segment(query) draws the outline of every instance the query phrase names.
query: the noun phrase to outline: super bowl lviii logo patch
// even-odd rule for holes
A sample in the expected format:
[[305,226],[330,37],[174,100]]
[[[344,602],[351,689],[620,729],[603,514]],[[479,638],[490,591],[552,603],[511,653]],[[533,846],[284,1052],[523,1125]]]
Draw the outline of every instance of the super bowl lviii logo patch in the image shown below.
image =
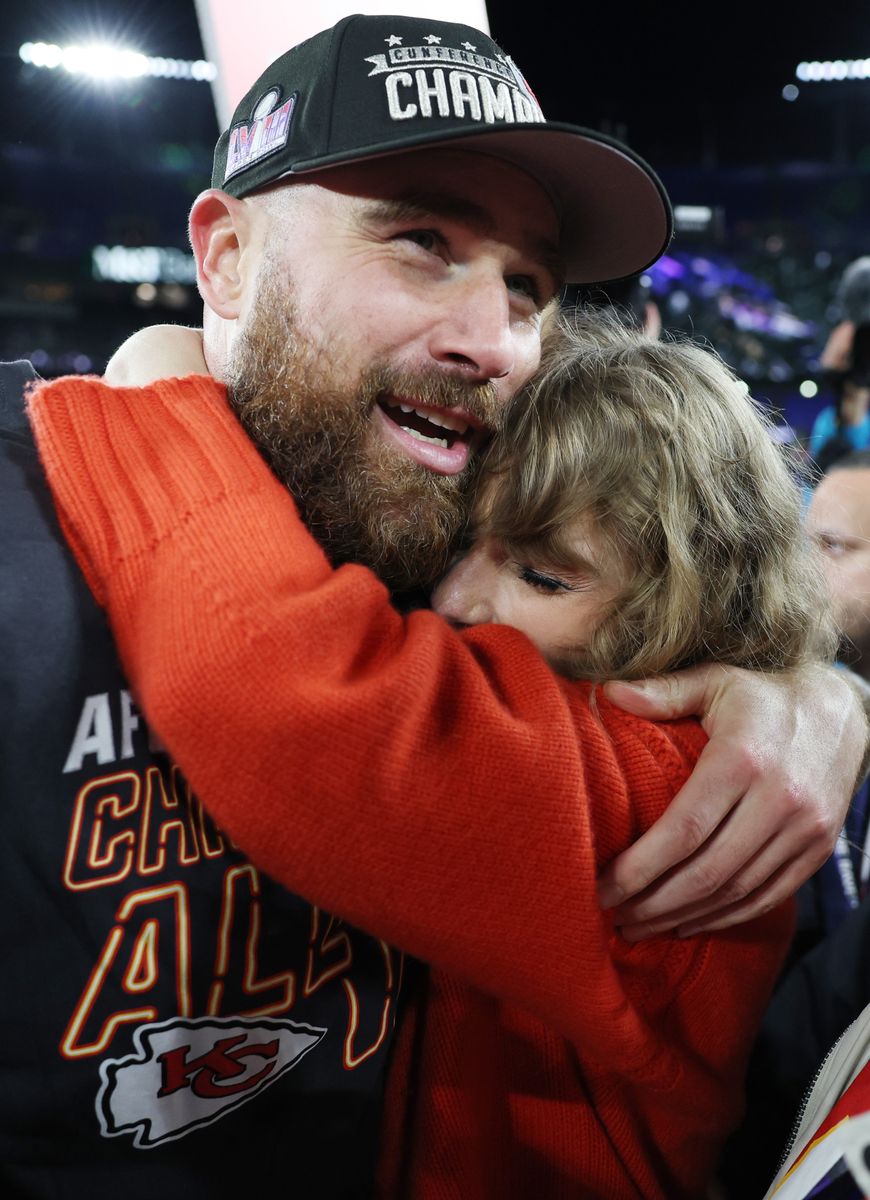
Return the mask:
[[546,119],[524,78],[511,59],[505,56],[492,57],[477,53],[476,45],[467,41],[456,47],[442,45],[442,38],[432,34],[424,38],[422,45],[404,46],[402,38],[394,35],[386,39],[387,50],[364,59],[372,67],[368,77],[382,77],[390,116],[397,121],[415,118],[451,118],[489,125],[504,123],[540,123]]
[[287,144],[297,93],[292,94],[285,102],[279,104],[281,97],[280,89],[272,88],[259,100],[254,108],[249,122],[236,125],[230,130],[224,182],[239,172],[281,149]]
[[103,1136],[132,1135],[136,1148],[148,1148],[181,1137],[224,1116],[277,1081],[321,1041],[327,1030],[292,1021],[205,1018],[181,1019],[141,1026],[134,1035],[135,1052],[123,1058],[103,1060],[100,1067],[101,1086],[95,1102]]

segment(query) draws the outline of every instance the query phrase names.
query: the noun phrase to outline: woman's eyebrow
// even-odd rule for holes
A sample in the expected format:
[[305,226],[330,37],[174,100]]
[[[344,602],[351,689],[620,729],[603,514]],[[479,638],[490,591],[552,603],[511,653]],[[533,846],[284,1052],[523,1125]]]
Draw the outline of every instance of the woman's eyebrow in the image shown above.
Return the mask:
[[569,577],[589,576],[596,579],[602,576],[605,565],[594,559],[590,552],[568,547],[562,549],[557,546],[544,550],[533,542],[525,544],[506,542],[510,551],[518,557],[528,558],[535,569],[548,570]]
[[569,579],[573,578],[588,577],[598,580],[602,573],[600,566],[585,556],[578,553],[565,558],[556,568],[563,575]]

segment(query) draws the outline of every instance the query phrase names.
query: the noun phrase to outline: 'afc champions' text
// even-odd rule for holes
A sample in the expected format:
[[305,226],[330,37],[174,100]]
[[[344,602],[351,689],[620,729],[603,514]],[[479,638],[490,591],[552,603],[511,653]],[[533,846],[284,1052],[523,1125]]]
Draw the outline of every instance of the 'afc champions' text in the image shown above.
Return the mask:
[[[268,884],[211,822],[177,767],[161,754],[144,767],[124,762],[148,745],[148,733],[126,690],[113,698],[107,693],[86,697],[64,769],[66,775],[81,771],[88,776],[76,792],[71,811],[63,869],[63,886],[74,894],[114,888],[119,896],[113,919],[61,1039],[60,1052],[68,1058],[104,1055],[119,1031],[173,1018],[274,1018],[290,1013],[298,1003],[332,981],[344,991],[347,1015],[343,1062],[350,1071],[377,1051],[386,1037],[401,975],[401,955],[313,906],[302,906],[309,913],[305,952],[291,954],[293,962],[276,962],[276,938],[264,930],[263,893]],[[370,953],[373,943],[382,957],[383,985],[378,1012],[365,1013],[353,978],[355,955]],[[208,894],[188,885],[191,871],[211,862]],[[212,943],[207,947],[192,943],[206,928]],[[118,978],[127,1003],[118,1006]],[[209,978],[202,979],[203,963],[209,967]],[[168,970],[174,974],[171,982],[160,976]],[[94,775],[94,767],[110,768]]]

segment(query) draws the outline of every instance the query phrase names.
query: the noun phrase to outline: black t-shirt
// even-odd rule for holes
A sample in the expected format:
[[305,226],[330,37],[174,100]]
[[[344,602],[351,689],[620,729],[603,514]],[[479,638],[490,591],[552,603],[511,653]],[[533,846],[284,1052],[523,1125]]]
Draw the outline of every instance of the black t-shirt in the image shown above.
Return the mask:
[[0,365],[0,833],[4,860],[0,933],[0,1195],[65,1200],[234,1200],[273,1184],[288,1196],[328,1198],[370,1196],[377,1151],[383,1079],[402,982],[400,954],[274,885],[241,856],[211,823],[175,766],[155,743],[129,692],[103,612],[95,604],[62,536],[23,410],[22,391],[34,375],[28,363]]

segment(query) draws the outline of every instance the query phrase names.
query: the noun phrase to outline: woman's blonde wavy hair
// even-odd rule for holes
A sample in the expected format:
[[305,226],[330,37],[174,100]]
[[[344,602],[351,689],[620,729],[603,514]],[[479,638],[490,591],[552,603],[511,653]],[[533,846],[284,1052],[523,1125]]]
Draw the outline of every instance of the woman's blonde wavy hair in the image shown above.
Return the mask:
[[639,678],[709,660],[772,672],[833,655],[835,639],[817,553],[803,530],[800,490],[782,449],[771,440],[769,420],[741,383],[715,354],[687,341],[652,339],[599,312],[557,318],[548,334],[544,367],[508,409],[505,425],[487,455],[484,478],[498,477],[499,486],[482,488],[478,515],[486,532],[498,538],[513,554],[563,567],[571,564],[570,526],[580,518],[592,519],[607,551],[626,564],[628,581],[599,628],[562,666],[566,673],[584,679]]

